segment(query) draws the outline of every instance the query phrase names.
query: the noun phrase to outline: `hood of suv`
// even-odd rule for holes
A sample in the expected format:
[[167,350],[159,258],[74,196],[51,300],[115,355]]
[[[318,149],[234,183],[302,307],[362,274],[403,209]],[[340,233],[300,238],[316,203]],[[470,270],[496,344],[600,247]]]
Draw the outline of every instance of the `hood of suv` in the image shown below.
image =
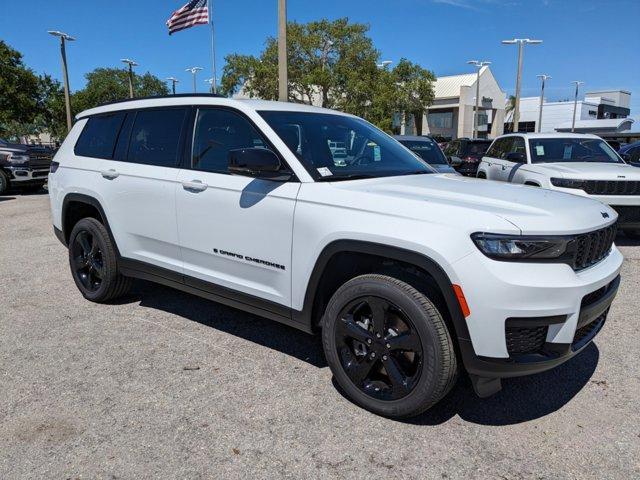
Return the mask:
[[566,178],[594,180],[618,180],[622,179],[635,180],[640,180],[640,171],[631,165],[619,163],[591,162],[561,162],[557,163],[546,163],[534,164],[527,166],[527,168],[551,176]]
[[591,199],[529,186],[509,184],[454,175],[429,174],[337,182],[333,184],[336,188],[357,191],[367,195],[358,195],[369,209],[377,207],[380,211],[392,212],[397,215],[410,215],[428,221],[443,223],[456,223],[474,232],[489,226],[486,220],[488,214],[509,222],[524,234],[565,234],[580,233],[601,228],[610,223],[618,216],[611,208]]

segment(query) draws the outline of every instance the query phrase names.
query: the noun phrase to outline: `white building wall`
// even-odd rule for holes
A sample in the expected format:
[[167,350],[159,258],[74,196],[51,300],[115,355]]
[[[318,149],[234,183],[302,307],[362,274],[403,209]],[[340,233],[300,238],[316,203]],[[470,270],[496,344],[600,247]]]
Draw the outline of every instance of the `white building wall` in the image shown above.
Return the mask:
[[[555,132],[555,128],[560,125],[572,121],[574,102],[570,101],[568,102],[549,102],[544,104],[543,109],[542,127],[541,132]],[[536,132],[539,113],[539,97],[526,97],[521,99],[520,104],[520,122],[536,122]],[[588,120],[597,118],[597,104],[581,101],[577,101],[576,120]]]

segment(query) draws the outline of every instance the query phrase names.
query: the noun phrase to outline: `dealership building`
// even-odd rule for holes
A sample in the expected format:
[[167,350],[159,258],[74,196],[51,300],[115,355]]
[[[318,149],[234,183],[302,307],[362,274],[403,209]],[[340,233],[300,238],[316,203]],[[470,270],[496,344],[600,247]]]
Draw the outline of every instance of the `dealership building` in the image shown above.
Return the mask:
[[[415,122],[411,115],[406,120],[406,125],[401,126],[401,134],[426,134],[442,136],[448,138],[473,137],[477,73],[438,77],[434,84],[435,99],[424,115],[421,122]],[[480,68],[480,95],[478,137],[483,138],[492,138],[503,133],[506,101],[506,93],[500,88],[488,65]]]

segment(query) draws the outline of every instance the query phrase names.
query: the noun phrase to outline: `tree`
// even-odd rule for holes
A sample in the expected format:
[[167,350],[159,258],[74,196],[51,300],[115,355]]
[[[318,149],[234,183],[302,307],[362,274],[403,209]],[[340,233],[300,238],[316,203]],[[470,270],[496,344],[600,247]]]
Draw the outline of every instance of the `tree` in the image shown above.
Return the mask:
[[[72,107],[75,114],[88,108],[92,108],[104,103],[125,99],[129,97],[129,74],[127,69],[107,68],[98,68],[86,74],[87,83],[84,89],[76,92],[72,99]],[[133,80],[135,96],[142,97],[160,95],[167,95],[169,91],[165,83],[148,72],[141,76],[134,73]]]
[[38,77],[22,63],[22,55],[4,42],[0,40],[0,134],[5,135],[13,132],[18,125],[31,123],[38,110]]
[[[391,71],[377,67],[380,55],[367,35],[368,25],[350,23],[344,18],[333,21],[322,20],[305,24],[289,22],[287,28],[289,100],[337,109],[366,118],[387,131],[391,131],[391,119],[394,111],[420,112],[420,120],[425,107],[433,101],[432,73],[404,59]],[[230,96],[240,90],[252,97],[273,100],[278,99],[277,39],[268,37],[264,51],[257,57],[249,55],[233,54],[226,56],[222,79],[222,92]]]

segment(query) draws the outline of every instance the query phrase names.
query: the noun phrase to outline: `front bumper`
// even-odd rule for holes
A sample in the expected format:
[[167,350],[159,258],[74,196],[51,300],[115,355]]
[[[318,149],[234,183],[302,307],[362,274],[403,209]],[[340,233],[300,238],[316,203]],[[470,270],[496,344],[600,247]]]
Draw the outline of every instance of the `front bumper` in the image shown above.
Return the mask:
[[10,180],[12,183],[17,182],[27,182],[31,183],[40,182],[45,183],[49,173],[49,169],[34,169],[29,167],[13,166],[9,167],[5,167],[5,169],[10,175]]
[[620,279],[619,274],[623,257],[614,245],[608,256],[596,265],[578,272],[573,271],[568,265],[500,262],[491,260],[478,253],[472,253],[454,264],[458,274],[471,313],[466,320],[469,338],[458,338],[465,369],[473,376],[488,378],[504,378],[538,373],[552,368],[570,359],[587,346],[604,325],[609,308],[616,295]]

